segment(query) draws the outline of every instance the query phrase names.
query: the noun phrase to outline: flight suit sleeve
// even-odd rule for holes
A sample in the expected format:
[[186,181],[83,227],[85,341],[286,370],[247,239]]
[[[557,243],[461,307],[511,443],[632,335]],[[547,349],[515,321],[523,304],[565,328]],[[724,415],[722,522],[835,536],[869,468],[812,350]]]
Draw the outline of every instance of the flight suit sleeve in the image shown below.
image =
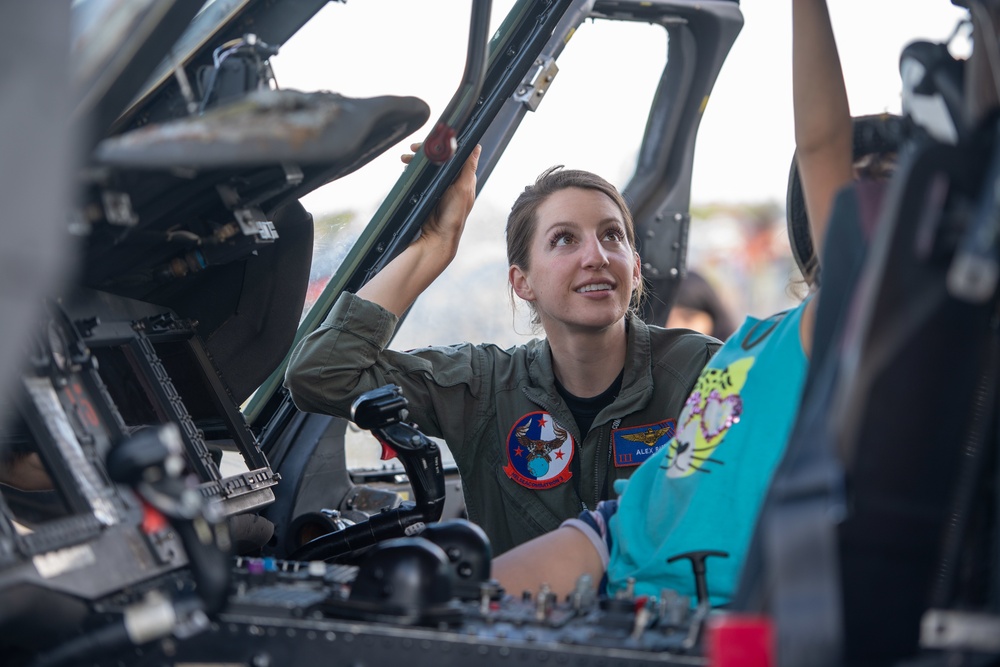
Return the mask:
[[319,328],[301,341],[291,357],[284,381],[293,401],[300,410],[334,415],[349,419],[351,403],[362,393],[389,384],[399,384],[408,403],[409,417],[427,435],[444,438],[452,450],[464,440],[465,429],[475,420],[478,403],[476,399],[483,360],[476,347],[469,344],[428,348],[407,352],[386,350],[398,320],[395,315],[375,304],[349,293],[343,293]]

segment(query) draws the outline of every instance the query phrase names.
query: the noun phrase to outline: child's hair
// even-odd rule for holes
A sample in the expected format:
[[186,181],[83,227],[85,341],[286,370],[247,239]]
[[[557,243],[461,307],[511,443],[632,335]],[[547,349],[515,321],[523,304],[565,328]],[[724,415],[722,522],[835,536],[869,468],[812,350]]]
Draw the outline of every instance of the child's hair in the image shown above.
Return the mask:
[[[902,117],[890,114],[878,114],[853,118],[853,146],[855,177],[860,180],[887,180],[895,170],[897,152],[905,136],[906,124]],[[813,244],[797,163],[793,156],[789,178],[786,202],[786,214],[788,234],[793,256],[806,283],[811,286],[818,286],[820,282],[820,268]]]

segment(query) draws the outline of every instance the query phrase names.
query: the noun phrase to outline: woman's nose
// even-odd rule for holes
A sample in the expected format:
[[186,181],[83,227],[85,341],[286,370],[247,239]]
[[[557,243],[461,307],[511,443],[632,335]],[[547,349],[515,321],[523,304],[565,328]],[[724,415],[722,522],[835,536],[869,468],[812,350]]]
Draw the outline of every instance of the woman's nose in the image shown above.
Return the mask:
[[588,237],[584,245],[584,267],[593,269],[606,267],[609,263],[607,253],[603,245],[597,237]]

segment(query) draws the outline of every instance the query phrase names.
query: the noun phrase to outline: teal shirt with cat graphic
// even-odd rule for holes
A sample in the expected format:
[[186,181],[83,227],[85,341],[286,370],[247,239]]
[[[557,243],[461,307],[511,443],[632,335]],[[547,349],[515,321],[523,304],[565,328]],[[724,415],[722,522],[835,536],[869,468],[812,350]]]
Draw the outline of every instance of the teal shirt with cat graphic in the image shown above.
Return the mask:
[[612,540],[608,570],[608,594],[624,588],[628,579],[634,577],[636,594],[659,596],[663,588],[696,598],[691,563],[685,558],[668,565],[667,559],[689,551],[714,550],[728,552],[729,558],[710,557],[706,562],[708,589],[713,606],[728,603],[733,596],[758,514],[774,470],[782,456],[797,411],[808,362],[801,345],[799,329],[804,304],[764,320],[749,317],[716,354],[702,372],[679,417],[674,438],[632,474],[609,525]]

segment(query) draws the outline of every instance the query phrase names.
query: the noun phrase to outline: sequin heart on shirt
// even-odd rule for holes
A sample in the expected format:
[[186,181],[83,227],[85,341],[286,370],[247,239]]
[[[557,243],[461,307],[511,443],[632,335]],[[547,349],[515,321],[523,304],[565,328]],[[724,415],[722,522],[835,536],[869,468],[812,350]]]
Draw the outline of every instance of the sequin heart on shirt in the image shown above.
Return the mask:
[[706,441],[710,441],[739,421],[742,411],[742,399],[737,393],[722,397],[718,390],[712,390],[706,400],[701,419],[701,429]]

